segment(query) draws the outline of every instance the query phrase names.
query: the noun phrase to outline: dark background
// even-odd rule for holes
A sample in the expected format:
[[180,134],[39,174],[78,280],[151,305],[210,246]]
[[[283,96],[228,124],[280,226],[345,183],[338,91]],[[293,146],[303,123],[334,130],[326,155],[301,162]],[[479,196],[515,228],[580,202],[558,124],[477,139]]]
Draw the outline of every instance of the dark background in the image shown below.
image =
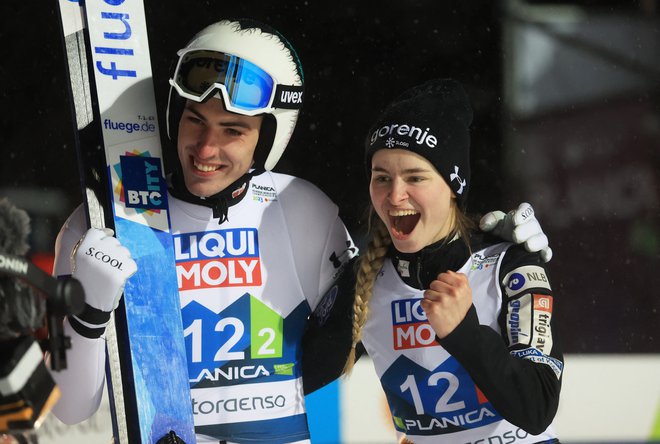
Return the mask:
[[[346,225],[359,242],[364,231],[363,214],[368,198],[362,160],[363,142],[368,127],[384,105],[409,86],[436,77],[455,77],[465,85],[474,107],[470,211],[510,210],[523,200],[532,203],[556,254],[549,265],[556,295],[556,313],[567,353],[659,353],[660,185],[658,180],[660,135],[660,85],[654,69],[660,57],[652,41],[659,41],[657,1],[500,2],[427,0],[342,2],[145,0],[156,95],[163,131],[169,72],[175,54],[197,30],[223,17],[248,17],[263,21],[281,31],[297,49],[305,70],[306,100],[296,131],[276,171],[293,174],[314,182],[338,204]],[[33,220],[32,255],[50,255],[57,230],[81,198],[58,17],[55,0],[1,3],[0,124],[0,194],[30,212]],[[523,112],[511,105],[517,94],[530,93],[517,83],[511,66],[520,62],[516,38],[509,33],[517,21],[552,36],[535,18],[512,13],[512,4],[541,8],[547,23],[554,17],[548,6],[575,6],[588,17],[566,41],[559,35],[550,38],[562,42],[547,81],[526,86],[550,105]],[[587,89],[596,79],[626,74],[636,79],[626,91],[614,88],[582,100],[571,100],[570,88]],[[613,31],[628,20],[645,24],[647,32],[638,34],[633,25],[623,40],[651,52],[651,59],[628,59],[625,47],[613,52],[620,38]],[[574,61],[583,57],[599,60],[607,68],[582,72]],[[612,42],[597,38],[609,32],[593,24],[612,23]],[[580,39],[596,28],[587,45]]]

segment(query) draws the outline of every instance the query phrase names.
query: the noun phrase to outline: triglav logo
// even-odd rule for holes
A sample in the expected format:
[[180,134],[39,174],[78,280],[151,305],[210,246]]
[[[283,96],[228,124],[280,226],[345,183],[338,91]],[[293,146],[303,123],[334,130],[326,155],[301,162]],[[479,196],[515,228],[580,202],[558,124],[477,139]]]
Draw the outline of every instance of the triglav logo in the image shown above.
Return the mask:
[[406,136],[415,140],[416,143],[420,145],[424,144],[430,148],[433,148],[437,146],[437,138],[433,135],[429,133],[429,128],[424,129],[407,124],[399,124],[395,123],[393,124],[384,126],[375,131],[371,136],[371,144],[375,143],[378,138],[382,138],[388,136]]

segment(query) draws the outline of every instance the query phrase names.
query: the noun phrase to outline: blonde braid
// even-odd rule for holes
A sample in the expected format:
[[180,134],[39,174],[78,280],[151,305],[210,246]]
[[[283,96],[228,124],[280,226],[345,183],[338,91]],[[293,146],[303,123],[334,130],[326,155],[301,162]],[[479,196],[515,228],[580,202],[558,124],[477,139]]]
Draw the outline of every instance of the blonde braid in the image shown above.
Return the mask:
[[353,326],[352,335],[353,339],[352,346],[343,371],[344,374],[349,374],[354,366],[356,358],[356,347],[361,338],[361,331],[367,319],[369,302],[372,295],[373,287],[376,277],[381,269],[384,262],[388,248],[391,243],[391,239],[386,227],[378,217],[374,217],[373,232],[366,254],[360,256],[358,263],[358,269],[356,279],[355,299],[353,309]]

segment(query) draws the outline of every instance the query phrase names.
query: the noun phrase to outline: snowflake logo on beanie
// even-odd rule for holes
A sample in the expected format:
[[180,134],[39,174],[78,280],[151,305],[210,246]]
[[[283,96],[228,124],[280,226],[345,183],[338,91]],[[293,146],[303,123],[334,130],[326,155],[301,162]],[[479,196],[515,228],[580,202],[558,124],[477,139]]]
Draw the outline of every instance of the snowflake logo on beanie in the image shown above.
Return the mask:
[[461,179],[461,178],[458,173],[459,171],[459,167],[455,165],[454,168],[454,173],[450,173],[450,182],[457,180],[457,181],[460,186],[460,187],[456,192],[458,195],[462,194],[463,190],[467,183],[466,179]]
[[395,145],[395,140],[391,137],[387,139],[385,143],[386,147],[391,148],[393,148]]

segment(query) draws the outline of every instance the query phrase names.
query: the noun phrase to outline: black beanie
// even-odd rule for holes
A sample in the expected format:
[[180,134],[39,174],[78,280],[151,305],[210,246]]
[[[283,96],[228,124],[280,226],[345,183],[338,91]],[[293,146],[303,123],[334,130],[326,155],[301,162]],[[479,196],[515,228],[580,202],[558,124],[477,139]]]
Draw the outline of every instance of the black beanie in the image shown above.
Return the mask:
[[451,79],[435,79],[409,89],[388,105],[371,128],[366,140],[365,164],[369,178],[371,174],[371,160],[376,151],[382,149],[404,149],[418,154],[427,159],[437,170],[454,192],[460,208],[465,208],[470,178],[470,161],[469,154],[470,140],[469,127],[472,121],[472,109],[465,91],[459,82]]

